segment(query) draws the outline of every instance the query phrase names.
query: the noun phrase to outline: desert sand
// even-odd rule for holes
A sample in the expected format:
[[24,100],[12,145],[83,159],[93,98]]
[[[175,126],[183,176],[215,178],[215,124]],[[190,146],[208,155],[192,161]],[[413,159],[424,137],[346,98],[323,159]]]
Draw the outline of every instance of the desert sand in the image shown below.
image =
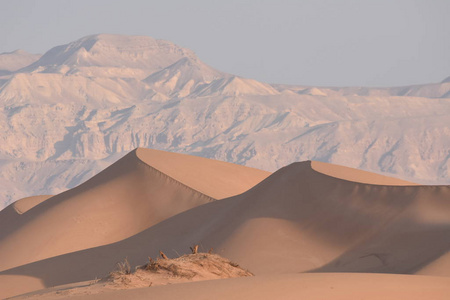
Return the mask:
[[126,299],[225,299],[240,299],[244,300],[251,299],[280,299],[293,300],[300,299],[319,300],[328,299],[337,300],[360,299],[375,299],[396,300],[401,299],[420,300],[424,299],[447,300],[449,292],[449,278],[426,276],[416,276],[383,274],[323,273],[321,274],[283,274],[205,281],[135,289],[129,289],[99,293],[79,295],[72,295],[73,290],[65,290],[53,293],[26,297],[20,297],[16,299],[39,299],[40,295],[48,299],[75,299],[98,300],[109,299],[113,300]]
[[[0,244],[1,270],[0,277],[1,297],[9,297],[52,287],[90,281],[108,276],[117,263],[127,258],[132,268],[147,262],[148,256],[157,257],[162,249],[170,258],[187,253],[190,245],[198,244],[203,252],[213,247],[216,253],[251,271],[254,277],[175,284],[122,291],[111,291],[90,295],[74,295],[74,298],[99,299],[143,299],[150,296],[160,299],[204,299],[208,298],[265,299],[273,298],[294,299],[302,296],[311,299],[347,299],[351,296],[366,299],[425,299],[444,299],[450,295],[450,277],[448,251],[450,247],[450,186],[426,186],[340,166],[308,161],[291,164],[272,174],[248,168],[195,157],[151,150],[137,149],[86,183],[74,189],[46,200],[19,216],[14,224],[5,229]],[[68,297],[67,287],[54,297]]]

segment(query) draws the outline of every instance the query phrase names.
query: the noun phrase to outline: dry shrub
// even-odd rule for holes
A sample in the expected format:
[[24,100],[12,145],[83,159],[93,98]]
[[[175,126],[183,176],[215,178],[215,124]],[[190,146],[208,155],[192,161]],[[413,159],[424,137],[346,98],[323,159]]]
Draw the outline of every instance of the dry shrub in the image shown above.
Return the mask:
[[160,256],[164,259],[168,259],[168,257],[161,251],[159,251]]
[[197,254],[198,252],[199,245],[195,245],[194,247],[190,247],[192,254]]
[[195,276],[197,274],[196,273],[188,270],[184,270],[175,264],[166,262],[166,260],[170,261],[170,259],[164,259],[160,262],[159,260],[153,260],[150,256],[149,258],[149,262],[146,264],[137,268],[152,272],[166,272],[172,276],[177,277],[191,278]]
[[234,262],[230,261],[229,264],[233,267],[237,268],[240,267],[239,264],[238,264]]
[[116,264],[116,268],[114,271],[110,272],[109,276],[106,278],[116,282],[120,282],[123,284],[128,284],[130,281],[129,276],[130,278],[131,272],[131,267],[127,258],[125,258],[123,262],[120,262]]
[[125,258],[123,262],[121,262],[117,263],[116,272],[117,272],[122,275],[127,275],[131,274],[131,267],[127,258]]
[[150,262],[140,268],[148,271],[157,271],[159,269],[159,265],[157,261],[155,261],[150,257],[148,257],[149,261]]

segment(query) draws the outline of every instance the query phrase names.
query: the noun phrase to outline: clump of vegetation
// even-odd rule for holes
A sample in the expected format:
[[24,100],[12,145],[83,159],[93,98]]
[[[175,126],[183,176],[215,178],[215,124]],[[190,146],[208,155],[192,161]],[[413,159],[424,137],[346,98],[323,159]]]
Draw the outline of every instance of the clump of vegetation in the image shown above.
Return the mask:
[[126,275],[131,274],[131,267],[129,263],[127,258],[125,258],[123,262],[119,262],[117,265],[117,272],[119,272],[121,274]]
[[127,258],[125,258],[124,261],[120,262],[116,264],[116,269],[110,273],[108,277],[113,280],[115,281],[119,281],[123,284],[128,284],[130,281],[128,277],[131,273],[131,267],[129,262]]
[[117,285],[130,287],[159,285],[171,283],[212,279],[253,276],[251,272],[243,269],[237,264],[212,252],[212,247],[207,253],[199,252],[199,246],[196,245],[191,248],[191,254],[184,255],[171,259],[163,252],[159,251],[160,258],[154,259],[148,256],[148,262],[135,268],[134,272],[131,271],[131,267],[126,257],[123,262],[118,263],[115,271],[111,272],[107,279]]

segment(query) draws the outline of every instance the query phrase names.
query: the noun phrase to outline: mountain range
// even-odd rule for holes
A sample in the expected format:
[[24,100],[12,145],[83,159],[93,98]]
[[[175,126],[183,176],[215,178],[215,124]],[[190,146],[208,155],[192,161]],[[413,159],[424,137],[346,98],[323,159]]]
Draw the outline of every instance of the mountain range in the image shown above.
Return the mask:
[[21,50],[0,54],[0,182],[3,187],[0,196],[0,208],[26,196],[56,194],[79,185],[137,147],[151,148],[206,157],[271,171],[296,161],[313,160],[338,164],[399,177],[417,183],[450,184],[450,77],[439,83],[390,88],[297,86],[265,83],[222,72],[202,62],[192,51],[169,42],[148,37],[99,34],[85,37],[65,45],[54,47],[42,55],[31,54]]

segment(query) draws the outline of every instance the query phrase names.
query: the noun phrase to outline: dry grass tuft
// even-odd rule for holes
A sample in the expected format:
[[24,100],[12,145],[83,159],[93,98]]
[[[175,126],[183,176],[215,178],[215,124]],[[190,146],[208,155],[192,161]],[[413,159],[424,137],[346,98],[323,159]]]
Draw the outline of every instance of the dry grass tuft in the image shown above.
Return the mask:
[[232,267],[236,267],[236,268],[240,267],[239,264],[238,264],[234,262],[230,261],[229,263]]
[[109,274],[108,278],[112,280],[112,281],[119,282],[119,281],[123,284],[128,284],[130,281],[129,276],[131,276],[131,267],[127,258],[125,258],[123,262],[120,262],[116,264],[116,269]]
[[192,254],[197,254],[198,252],[199,245],[195,245],[194,247],[190,247]]
[[131,274],[131,267],[127,258],[125,258],[123,262],[121,262],[117,263],[116,272],[123,275],[127,275]]
[[157,261],[155,261],[150,257],[148,257],[149,261],[150,262],[141,267],[139,268],[141,268],[148,271],[157,271],[159,269],[159,265]]
[[168,259],[168,257],[161,251],[159,251],[160,256],[164,259]]

